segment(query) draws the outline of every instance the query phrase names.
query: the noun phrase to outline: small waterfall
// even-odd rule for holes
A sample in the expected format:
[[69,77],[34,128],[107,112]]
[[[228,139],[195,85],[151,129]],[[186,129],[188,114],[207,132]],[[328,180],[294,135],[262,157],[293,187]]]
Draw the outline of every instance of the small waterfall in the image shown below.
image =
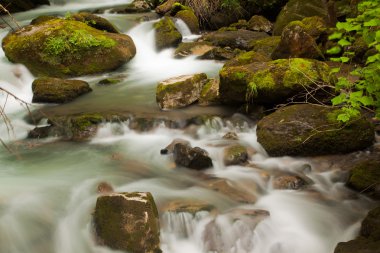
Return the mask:
[[181,19],[176,19],[175,21],[175,25],[177,29],[181,34],[183,38],[182,41],[185,42],[190,42],[195,40],[200,37],[200,35],[192,34],[191,31],[185,22]]

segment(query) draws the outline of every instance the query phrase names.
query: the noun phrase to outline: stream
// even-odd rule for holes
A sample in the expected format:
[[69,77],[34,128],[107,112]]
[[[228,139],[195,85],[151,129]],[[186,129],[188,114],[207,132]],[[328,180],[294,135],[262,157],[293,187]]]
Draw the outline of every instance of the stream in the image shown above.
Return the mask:
[[[117,252],[108,248],[96,245],[93,236],[91,218],[98,194],[96,189],[100,183],[107,182],[118,192],[144,191],[152,193],[160,211],[161,233],[161,246],[164,253],[200,253],[204,252],[251,253],[333,253],[337,243],[354,239],[359,230],[361,221],[372,206],[372,201],[347,189],[342,181],[346,173],[338,168],[330,170],[305,158],[282,157],[278,158],[269,157],[257,141],[254,121],[229,109],[218,106],[206,107],[192,106],[186,109],[168,112],[161,112],[155,102],[155,89],[158,82],[171,77],[204,72],[210,77],[216,77],[223,64],[209,60],[198,60],[191,56],[184,59],[173,59],[174,49],[169,49],[159,52],[155,52],[153,24],[156,20],[141,22],[141,17],[146,14],[102,14],[123,32],[131,36],[137,46],[137,54],[133,60],[117,71],[78,78],[90,82],[93,92],[65,105],[44,105],[44,110],[57,114],[88,112],[121,111],[137,116],[153,116],[157,118],[156,127],[148,131],[132,130],[129,121],[121,123],[103,123],[94,138],[87,142],[65,142],[52,138],[37,140],[26,140],[27,133],[36,126],[25,120],[28,110],[18,101],[0,92],[0,102],[4,107],[13,128],[9,129],[5,123],[0,121],[0,136],[14,152],[9,152],[4,148],[0,149],[0,253],[100,253]],[[170,156],[161,155],[160,150],[177,138],[188,140],[192,145],[207,149],[213,162],[213,168],[204,171],[207,176],[226,179],[258,198],[254,204],[239,203],[201,184],[201,177],[198,173],[175,167]],[[31,84],[35,78],[24,66],[10,63],[0,49],[0,86],[30,103],[32,99]],[[52,5],[17,14],[15,18],[24,26],[39,15],[60,14],[123,4],[129,1],[54,0]],[[223,162],[223,148],[231,142],[222,138],[228,132],[236,132],[240,143],[257,151],[250,157],[250,166],[226,166]],[[218,215],[203,211],[196,214],[163,212],[165,204],[171,201],[193,199],[210,203],[220,211]],[[303,176],[312,182],[309,187],[299,190],[277,190],[272,185],[274,173],[293,173]],[[245,210],[264,210],[270,213],[269,217],[253,224],[230,218],[227,213],[234,209]],[[170,128],[161,123],[160,117],[179,121],[203,115],[214,115],[204,117],[202,123],[180,128]],[[99,86],[96,82],[109,77],[123,78],[123,82],[110,86]],[[194,38],[182,24],[177,24],[188,41]],[[29,110],[39,110],[43,105],[31,104]],[[10,31],[3,28],[0,32],[0,40]],[[216,246],[210,247],[210,236]],[[215,226],[210,232],[210,222]]]

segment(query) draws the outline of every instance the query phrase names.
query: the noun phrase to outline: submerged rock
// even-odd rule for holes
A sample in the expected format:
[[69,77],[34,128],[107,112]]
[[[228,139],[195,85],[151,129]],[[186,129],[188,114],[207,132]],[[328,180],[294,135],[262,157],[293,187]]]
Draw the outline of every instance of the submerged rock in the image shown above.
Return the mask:
[[85,24],[99,30],[108,32],[113,33],[119,33],[116,27],[113,25],[106,19],[91,13],[85,12],[79,12],[68,17],[69,20],[73,20],[85,23]]
[[310,183],[303,178],[297,175],[282,175],[274,178],[273,183],[273,188],[276,189],[283,189],[294,190],[298,190],[303,188],[309,184]]
[[132,40],[128,35],[111,33],[98,30],[78,21],[58,19],[53,19],[34,25],[29,25],[15,32],[8,34],[3,40],[2,46],[6,56],[10,61],[25,64],[33,74],[40,76],[65,77],[98,73],[113,70],[119,67],[133,58],[136,52],[135,46]]
[[197,170],[203,170],[212,167],[212,161],[207,151],[201,148],[197,147],[192,148],[190,145],[182,144],[183,143],[178,143],[174,145],[173,155],[174,159],[174,160],[177,166],[181,166],[192,169]]
[[32,84],[33,96],[32,102],[37,103],[65,103],[73,100],[78,97],[91,91],[92,90],[87,82],[79,80],[67,80],[56,78],[40,78],[35,80]]
[[319,84],[324,84],[329,83],[329,67],[325,63],[313,60],[293,58],[288,60],[282,59],[274,61],[264,62],[255,62],[247,65],[237,66],[224,66],[220,72],[220,93],[221,99],[224,103],[233,104],[239,104],[247,102],[256,104],[271,105],[285,101],[289,98],[306,91],[308,89],[314,88]]
[[255,195],[248,191],[231,181],[226,179],[217,178],[215,179],[208,180],[204,183],[207,188],[217,192],[225,196],[234,201],[241,203],[248,204],[252,204],[256,202],[257,198]]
[[241,165],[247,162],[248,160],[248,152],[246,147],[238,144],[236,145],[232,145],[224,149],[224,156],[223,160],[225,165]]
[[199,74],[191,75],[186,75],[168,79],[159,83],[156,90],[156,99],[158,106],[162,109],[172,109],[181,108],[189,105],[195,102],[199,99],[202,89],[207,80],[207,75],[203,73]]
[[172,201],[167,204],[163,209],[165,212],[182,213],[189,213],[193,215],[194,215],[199,212],[211,212],[215,210],[215,206],[206,202],[197,200],[179,200],[177,201]]
[[337,121],[336,118],[339,112],[338,108],[307,104],[289,106],[278,110],[259,121],[257,127],[257,135],[258,141],[271,156],[310,156],[345,153],[364,149],[372,145],[374,141],[374,129],[370,122],[364,118],[356,118],[345,124]]
[[177,30],[173,21],[170,17],[165,17],[161,19],[161,20],[154,24],[156,40],[156,47],[159,51],[166,48],[175,47],[182,41],[182,37],[181,33]]
[[159,242],[160,231],[158,213],[153,197],[149,192],[136,192],[132,193],[111,193],[98,197],[96,204],[94,215],[94,224],[99,244],[107,246],[115,250],[120,250],[137,253],[156,253],[161,252]]

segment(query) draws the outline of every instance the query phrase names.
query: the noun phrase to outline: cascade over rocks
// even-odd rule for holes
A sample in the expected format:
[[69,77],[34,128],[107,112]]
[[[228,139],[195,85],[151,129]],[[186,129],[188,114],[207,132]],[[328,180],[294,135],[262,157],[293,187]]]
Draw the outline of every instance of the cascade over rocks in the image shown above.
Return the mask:
[[306,88],[315,88],[317,84],[324,84],[329,83],[329,67],[325,63],[313,60],[297,58],[291,59],[283,59],[265,62],[254,62],[250,64],[238,66],[224,66],[220,72],[220,95],[223,103],[232,104],[241,104],[246,102],[250,102],[254,104],[271,105],[286,101],[287,99],[305,91]]
[[166,16],[161,19],[161,20],[154,24],[156,40],[156,47],[159,51],[166,48],[175,47],[182,41],[182,37],[181,33],[177,30],[173,21],[172,18]]
[[264,148],[270,156],[312,156],[332,154],[347,153],[364,149],[372,145],[374,141],[374,129],[370,122],[364,118],[356,118],[345,124],[335,120],[340,110],[336,108],[309,104],[302,104],[298,105],[293,105],[282,108],[260,120],[257,126],[257,135],[258,141]]
[[137,253],[156,253],[161,252],[159,239],[160,233],[159,220],[157,208],[151,193],[147,192],[135,192],[131,193],[111,193],[100,196],[97,200],[95,210],[93,217],[95,229],[99,244],[107,246],[115,250],[119,250]]
[[199,74],[191,75],[186,75],[168,79],[159,83],[156,90],[156,100],[159,107],[164,110],[171,109],[181,108],[189,105],[197,101],[200,97],[201,92],[204,85],[207,81],[207,75],[203,73]]
[[106,32],[95,29],[81,22],[70,20],[56,19],[52,19],[35,25],[29,25],[15,32],[10,33],[3,39],[2,46],[6,56],[12,62],[24,64],[34,74],[38,76],[68,77],[99,73],[116,69],[133,58],[136,53],[136,48],[132,40],[128,35],[111,33]]
[[71,101],[80,96],[91,91],[92,90],[87,82],[79,80],[67,80],[56,78],[49,78],[47,77],[34,80],[32,85],[33,95],[32,103],[65,103]]

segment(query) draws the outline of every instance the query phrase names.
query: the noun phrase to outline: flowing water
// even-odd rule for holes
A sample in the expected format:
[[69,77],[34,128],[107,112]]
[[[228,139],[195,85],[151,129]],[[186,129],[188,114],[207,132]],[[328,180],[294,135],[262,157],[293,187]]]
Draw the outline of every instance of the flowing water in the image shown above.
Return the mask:
[[[154,115],[158,118],[183,119],[205,114],[212,115],[199,124],[177,129],[167,128],[157,120],[157,128],[143,132],[132,130],[129,122],[103,124],[95,137],[88,142],[79,143],[63,142],[55,139],[39,140],[25,140],[27,132],[35,126],[23,120],[28,113],[21,103],[0,92],[0,100],[14,128],[10,129],[2,122],[0,126],[1,139],[5,140],[15,153],[0,150],[0,253],[97,253],[116,252],[96,245],[92,234],[91,217],[97,196],[97,187],[102,181],[111,184],[116,191],[151,191],[160,210],[161,222],[161,242],[163,251],[169,253],[190,253],[213,252],[246,253],[332,253],[337,242],[353,239],[359,230],[361,220],[372,205],[371,201],[346,189],[340,179],[345,175],[340,169],[329,170],[306,159],[286,157],[269,158],[256,139],[254,122],[225,108],[217,107],[202,108],[194,105],[188,109],[171,112],[159,112],[155,102],[155,86],[158,81],[179,75],[205,72],[210,77],[216,76],[222,64],[212,61],[203,61],[190,57],[181,60],[173,59],[173,49],[155,52],[154,45],[153,21],[140,23],[141,14],[135,15],[103,14],[121,30],[132,37],[137,47],[137,56],[119,71],[81,78],[90,83],[94,91],[66,105],[45,107],[44,110],[58,114],[99,111],[126,111],[136,115]],[[256,204],[242,204],[204,186],[201,175],[174,167],[170,156],[160,156],[160,150],[176,138],[184,139],[209,151],[214,167],[204,172],[210,176],[227,179],[257,198]],[[8,62],[0,50],[0,85],[26,102],[30,102],[32,97],[31,84],[34,78],[25,67]],[[31,18],[44,14],[63,14],[68,11],[118,5],[127,1],[57,1],[52,5],[16,15],[21,24],[27,24]],[[223,162],[223,149],[230,141],[223,140],[222,136],[231,131],[236,132],[241,143],[257,151],[250,159],[251,167],[225,166]],[[171,200],[195,199],[209,203],[218,208],[219,214],[203,211],[195,214],[164,212],[162,207]],[[307,177],[313,185],[304,190],[277,190],[272,187],[273,174],[290,172]],[[242,216],[231,215],[232,210],[239,211],[265,210],[271,214],[261,219],[247,219]],[[112,86],[102,87],[95,84],[106,77],[123,78],[122,82]],[[181,23],[176,24],[190,41],[193,37]],[[36,110],[43,106],[33,104],[29,109]],[[0,38],[4,37],[8,31],[2,30]]]

